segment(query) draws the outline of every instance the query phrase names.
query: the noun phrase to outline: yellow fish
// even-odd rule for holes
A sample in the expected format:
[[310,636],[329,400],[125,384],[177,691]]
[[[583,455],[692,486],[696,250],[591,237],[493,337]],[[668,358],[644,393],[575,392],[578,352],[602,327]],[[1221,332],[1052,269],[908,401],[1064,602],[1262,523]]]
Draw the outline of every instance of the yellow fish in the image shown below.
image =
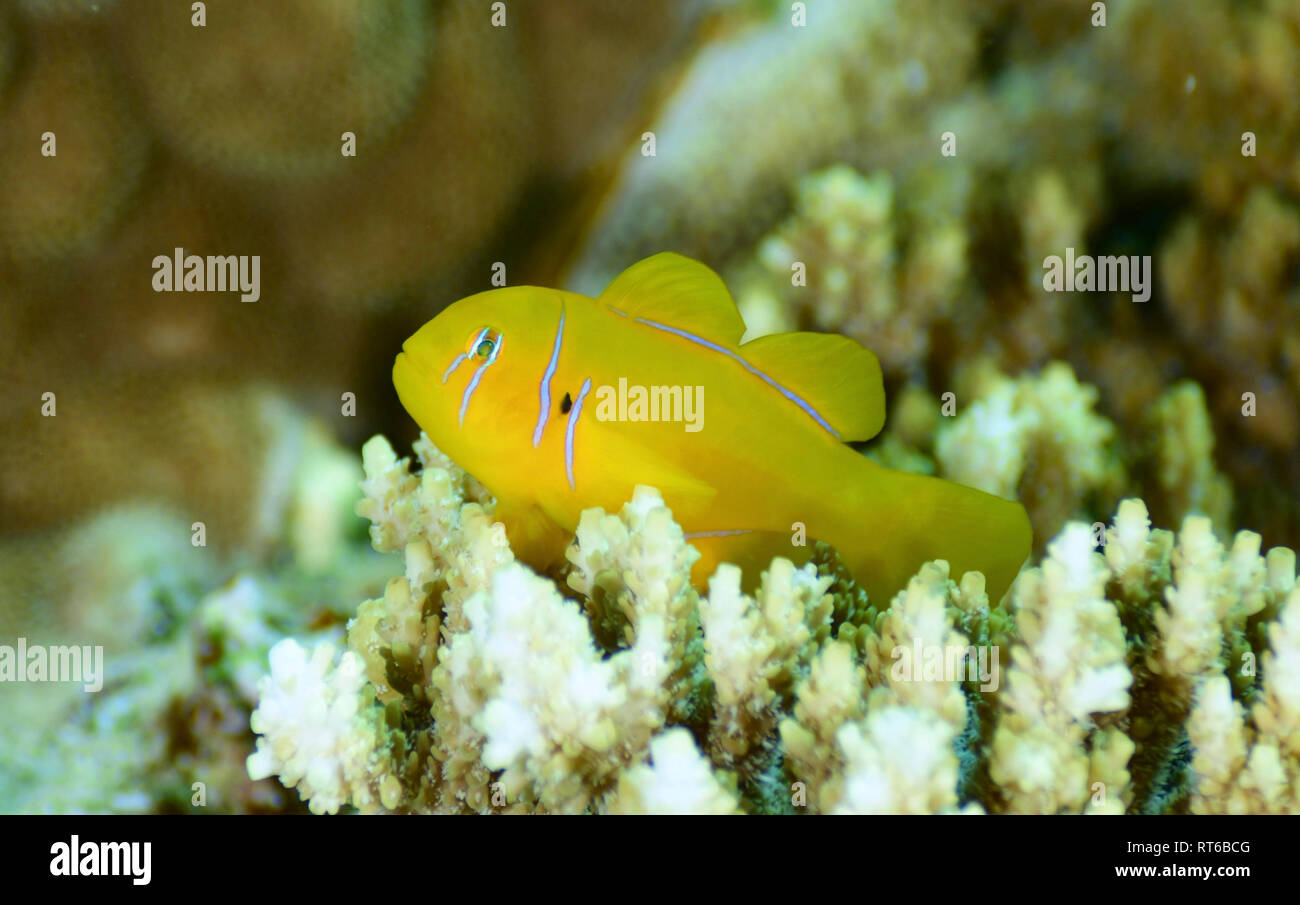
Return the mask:
[[984,572],[991,601],[1000,599],[1029,553],[1032,529],[1020,504],[939,479],[884,469],[845,444],[875,436],[885,417],[881,370],[874,354],[844,336],[809,333],[771,335],[740,343],[746,326],[719,275],[697,261],[663,252],[627,268],[597,299],[556,289],[526,286],[493,289],[455,302],[405,341],[392,375],[401,403],[437,446],[494,492],[513,548],[521,560],[544,572],[561,564],[583,510],[597,506],[616,513],[640,484],[656,487],[701,556],[691,578],[701,588],[720,560],[742,564],[750,581],[776,555],[806,560],[812,538],[832,544],[872,600],[884,603],[929,559],[947,559],[956,577],[970,569]]

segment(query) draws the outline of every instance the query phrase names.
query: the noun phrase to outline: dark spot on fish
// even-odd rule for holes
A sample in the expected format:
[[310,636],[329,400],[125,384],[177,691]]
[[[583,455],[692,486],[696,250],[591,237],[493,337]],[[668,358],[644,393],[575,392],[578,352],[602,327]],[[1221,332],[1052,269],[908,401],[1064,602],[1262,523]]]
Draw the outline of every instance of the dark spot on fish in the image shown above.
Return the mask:
[[562,414],[568,414],[572,406],[572,400],[570,394],[566,392],[560,404],[560,410]]

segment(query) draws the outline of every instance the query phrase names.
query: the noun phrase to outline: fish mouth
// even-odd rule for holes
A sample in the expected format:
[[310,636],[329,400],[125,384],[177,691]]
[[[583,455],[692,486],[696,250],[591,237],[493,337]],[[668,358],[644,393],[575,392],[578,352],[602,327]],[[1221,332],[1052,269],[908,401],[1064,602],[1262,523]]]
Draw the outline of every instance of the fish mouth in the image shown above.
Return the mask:
[[412,342],[408,340],[396,357],[394,365],[394,378],[396,378],[399,372],[405,373],[414,379],[429,378],[433,375],[434,371],[428,359],[417,352]]
[[428,384],[429,369],[411,352],[405,350],[396,356],[392,372],[392,381],[400,401],[409,413],[418,396],[418,391],[420,387]]

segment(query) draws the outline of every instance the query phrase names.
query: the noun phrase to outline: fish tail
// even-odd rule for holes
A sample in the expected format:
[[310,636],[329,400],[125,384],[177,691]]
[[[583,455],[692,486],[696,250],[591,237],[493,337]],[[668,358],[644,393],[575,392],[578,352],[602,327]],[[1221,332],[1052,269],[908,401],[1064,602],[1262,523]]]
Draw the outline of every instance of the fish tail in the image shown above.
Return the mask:
[[824,539],[834,546],[874,603],[885,604],[900,590],[926,561],[946,559],[954,579],[973,569],[984,573],[989,600],[995,604],[1007,590],[1029,554],[1033,535],[1025,509],[1018,503],[942,479],[887,469],[857,454],[855,465],[845,470],[850,478],[835,496]]

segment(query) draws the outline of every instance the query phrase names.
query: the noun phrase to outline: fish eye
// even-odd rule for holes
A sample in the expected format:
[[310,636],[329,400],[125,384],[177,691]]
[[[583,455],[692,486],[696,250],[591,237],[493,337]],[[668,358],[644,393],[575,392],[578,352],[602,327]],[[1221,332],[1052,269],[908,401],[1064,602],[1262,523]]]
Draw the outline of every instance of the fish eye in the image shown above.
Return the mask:
[[470,347],[468,351],[469,356],[486,360],[492,357],[500,342],[500,332],[486,326],[470,337]]

